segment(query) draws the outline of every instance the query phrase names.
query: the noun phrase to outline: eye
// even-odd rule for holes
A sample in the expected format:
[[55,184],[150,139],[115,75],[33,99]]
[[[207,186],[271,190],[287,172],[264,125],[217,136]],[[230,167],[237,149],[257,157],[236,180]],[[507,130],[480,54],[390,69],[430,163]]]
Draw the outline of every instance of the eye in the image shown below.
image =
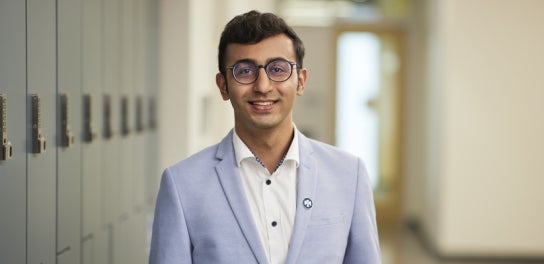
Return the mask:
[[256,67],[254,65],[247,63],[240,63],[236,65],[235,65],[233,69],[234,71],[233,70],[234,75],[239,77],[250,76],[254,74],[255,70]]
[[274,61],[270,63],[267,67],[267,70],[270,74],[279,75],[290,72],[290,65],[288,62],[281,60],[277,61]]
[[278,66],[274,67],[270,67],[269,70],[272,72],[276,73],[280,73],[285,71],[285,69],[281,67],[277,67]]

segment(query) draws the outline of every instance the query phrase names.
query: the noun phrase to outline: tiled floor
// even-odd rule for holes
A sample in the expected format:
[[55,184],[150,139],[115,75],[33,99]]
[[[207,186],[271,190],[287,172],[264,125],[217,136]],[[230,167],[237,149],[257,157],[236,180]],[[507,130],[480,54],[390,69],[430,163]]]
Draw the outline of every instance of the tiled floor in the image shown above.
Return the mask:
[[439,259],[431,254],[424,247],[413,231],[404,228],[396,231],[380,232],[380,241],[382,253],[382,258],[383,264],[523,264],[530,263],[534,264],[539,263],[544,264],[544,261],[529,260],[525,261],[519,260],[516,261],[512,260],[449,260]]

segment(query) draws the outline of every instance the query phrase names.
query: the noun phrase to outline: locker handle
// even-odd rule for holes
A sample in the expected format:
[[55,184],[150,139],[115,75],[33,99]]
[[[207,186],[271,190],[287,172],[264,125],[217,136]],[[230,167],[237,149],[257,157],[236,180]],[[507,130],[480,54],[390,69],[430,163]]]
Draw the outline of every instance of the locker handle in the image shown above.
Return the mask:
[[11,159],[13,155],[13,151],[11,143],[7,140],[7,98],[4,94],[0,94],[0,127],[1,125],[0,132],[0,140],[2,141],[0,145],[0,160],[7,160]]
[[106,139],[110,139],[113,137],[114,133],[112,126],[111,119],[111,99],[110,95],[104,95],[103,100],[103,119],[104,123],[103,130],[103,137]]
[[83,95],[83,140],[88,143],[91,143],[96,137],[96,133],[92,125],[92,99],[90,95],[86,94],[87,95]]
[[155,130],[157,127],[157,113],[156,98],[154,97],[150,97],[148,103],[148,128],[151,130]]
[[41,100],[38,94],[30,94],[31,99],[32,111],[32,153],[40,154],[46,152],[46,142],[45,138],[42,133],[41,128]]
[[123,96],[122,98],[121,96],[121,135],[126,136],[130,134],[129,121],[128,117],[129,113],[129,106],[128,98],[127,96]]
[[136,131],[139,133],[143,131],[144,131],[143,110],[143,100],[141,96],[138,96],[136,99],[136,113],[135,111],[136,117]]
[[69,96],[66,94],[60,94],[60,104],[61,136],[61,142],[60,142],[62,147],[71,147],[74,143],[74,137],[71,131],[69,120]]

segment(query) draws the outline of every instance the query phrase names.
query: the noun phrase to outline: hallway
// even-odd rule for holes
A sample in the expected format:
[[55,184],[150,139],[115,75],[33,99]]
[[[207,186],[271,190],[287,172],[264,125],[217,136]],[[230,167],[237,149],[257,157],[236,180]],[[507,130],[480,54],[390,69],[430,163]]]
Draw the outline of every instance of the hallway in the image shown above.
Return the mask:
[[382,264],[519,264],[532,263],[530,264],[544,263],[544,260],[531,260],[525,259],[523,260],[517,259],[441,259],[432,255],[420,239],[418,239],[416,232],[408,227],[404,227],[397,230],[388,230],[380,233],[380,241],[382,253]]

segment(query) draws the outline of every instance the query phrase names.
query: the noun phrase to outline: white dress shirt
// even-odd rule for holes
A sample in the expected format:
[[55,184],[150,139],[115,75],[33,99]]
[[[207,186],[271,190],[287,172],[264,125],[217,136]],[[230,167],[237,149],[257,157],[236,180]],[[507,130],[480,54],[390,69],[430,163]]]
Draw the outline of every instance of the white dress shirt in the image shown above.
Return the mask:
[[299,164],[299,156],[298,139],[296,130],[290,146],[283,160],[272,174],[267,170],[234,131],[233,136],[233,142],[236,159],[252,215],[261,239],[264,249],[271,264],[284,263],[287,255],[290,240],[293,228],[296,208],[296,182],[297,168]]

